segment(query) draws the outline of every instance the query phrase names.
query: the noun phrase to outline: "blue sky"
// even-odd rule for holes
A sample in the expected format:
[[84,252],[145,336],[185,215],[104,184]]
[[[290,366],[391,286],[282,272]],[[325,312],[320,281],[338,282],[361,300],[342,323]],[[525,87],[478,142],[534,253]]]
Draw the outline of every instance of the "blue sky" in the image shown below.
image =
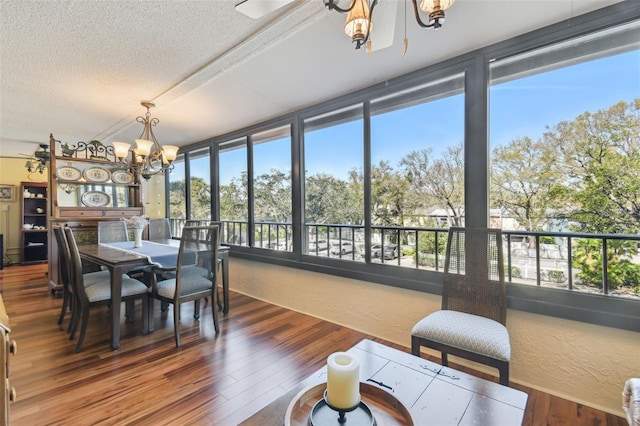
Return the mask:
[[[553,126],[562,120],[571,120],[585,111],[593,112],[610,106],[622,100],[629,102],[640,97],[640,50],[630,52],[555,70],[490,87],[490,140],[492,146],[508,143],[512,140],[526,136],[536,139],[542,136],[548,126]],[[436,155],[441,153],[449,146],[463,141],[464,135],[463,123],[464,105],[463,94],[398,111],[372,117],[372,159],[375,165],[383,158],[395,167],[403,156],[414,150],[432,148]],[[325,172],[344,179],[351,168],[362,166],[362,122],[357,121],[307,133],[305,137],[306,168],[309,173]],[[265,173],[273,167],[287,172],[290,168],[289,139],[255,146],[255,174]],[[246,168],[246,150],[242,149],[225,153],[221,158],[221,183],[225,184]],[[185,171],[181,164],[176,166],[174,180]],[[201,171],[196,166],[195,173],[209,173],[207,164]]]

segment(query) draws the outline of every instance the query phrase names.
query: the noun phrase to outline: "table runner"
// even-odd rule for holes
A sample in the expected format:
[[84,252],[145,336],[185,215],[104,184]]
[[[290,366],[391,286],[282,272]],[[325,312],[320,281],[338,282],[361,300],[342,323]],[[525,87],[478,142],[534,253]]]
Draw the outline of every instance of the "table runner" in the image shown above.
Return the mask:
[[[100,243],[103,245],[126,252],[145,256],[150,263],[165,267],[173,267],[177,266],[179,248],[174,246],[143,240],[142,247],[133,247],[134,241],[120,242]],[[196,253],[192,252],[186,252],[183,264],[194,264],[196,259]]]

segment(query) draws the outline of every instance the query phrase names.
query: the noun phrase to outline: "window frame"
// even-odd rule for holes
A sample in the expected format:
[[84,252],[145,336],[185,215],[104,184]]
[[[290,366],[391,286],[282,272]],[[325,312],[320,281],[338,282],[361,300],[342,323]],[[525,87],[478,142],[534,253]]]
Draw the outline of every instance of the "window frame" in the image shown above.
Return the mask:
[[[465,197],[466,227],[485,227],[489,222],[489,113],[488,90],[490,82],[489,63],[495,58],[504,58],[566,41],[576,37],[640,19],[640,4],[635,2],[622,2],[573,18],[569,21],[560,22],[444,61],[373,86],[242,129],[202,141],[184,148],[185,153],[208,146],[212,146],[212,192],[216,195],[211,217],[219,219],[219,183],[214,171],[219,170],[220,144],[236,138],[248,138],[252,135],[285,125],[291,125],[293,252],[257,249],[245,246],[232,246],[231,255],[238,258],[290,267],[439,295],[441,291],[442,272],[404,268],[386,264],[361,263],[304,254],[307,245],[304,220],[304,173],[300,172],[304,165],[304,124],[305,120],[360,103],[363,105],[365,126],[364,137],[365,147],[370,145],[369,125],[371,100],[393,95],[441,78],[442,75],[464,74],[465,112],[465,138],[464,145],[465,167]],[[604,295],[583,293],[568,290],[507,283],[508,308],[517,310],[640,332],[640,301]],[[370,197],[365,183],[365,219],[370,216],[369,208]],[[370,152],[365,148],[365,172],[370,162]],[[248,174],[252,173],[251,159],[247,158]],[[371,227],[365,220],[365,231]],[[252,215],[248,217],[251,227]]]

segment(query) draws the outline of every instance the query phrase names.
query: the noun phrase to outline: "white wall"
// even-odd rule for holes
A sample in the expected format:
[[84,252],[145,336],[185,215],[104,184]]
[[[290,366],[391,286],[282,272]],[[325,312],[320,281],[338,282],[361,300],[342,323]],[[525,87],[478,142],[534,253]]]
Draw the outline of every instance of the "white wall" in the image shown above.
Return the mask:
[[[509,309],[507,319],[512,345],[510,376],[511,381],[624,417],[621,407],[621,392],[627,378],[640,376],[640,333],[598,326],[517,311]],[[419,319],[440,307],[440,297],[419,292],[290,268],[233,258],[230,263],[230,289],[249,296],[333,322],[410,348],[410,330]],[[474,364],[473,368],[497,375],[495,370]],[[457,358],[455,362],[469,364]]]

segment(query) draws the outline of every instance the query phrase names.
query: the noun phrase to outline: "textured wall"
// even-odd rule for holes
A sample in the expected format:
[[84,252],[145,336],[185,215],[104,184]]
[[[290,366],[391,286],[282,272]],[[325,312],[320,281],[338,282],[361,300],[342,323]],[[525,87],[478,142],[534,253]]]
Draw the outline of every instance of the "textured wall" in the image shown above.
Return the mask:
[[[512,352],[510,380],[571,400],[622,416],[621,393],[626,379],[640,375],[640,333],[586,324],[544,316],[509,310],[507,324],[511,336]],[[366,282],[244,260],[231,259],[231,289],[241,293],[336,323],[409,347],[411,327],[423,316],[439,308],[441,297]],[[494,370],[473,366],[496,375]]]

